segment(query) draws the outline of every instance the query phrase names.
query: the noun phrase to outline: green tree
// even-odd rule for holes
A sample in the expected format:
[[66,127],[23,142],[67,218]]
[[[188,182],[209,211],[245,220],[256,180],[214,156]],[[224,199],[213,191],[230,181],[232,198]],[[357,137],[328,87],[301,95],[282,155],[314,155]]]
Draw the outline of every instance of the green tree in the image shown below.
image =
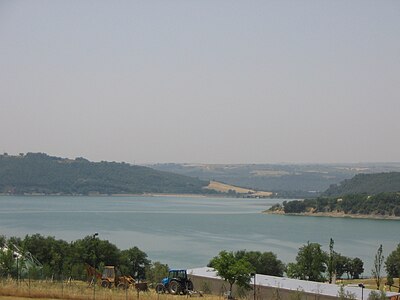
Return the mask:
[[[399,278],[400,276],[400,244],[398,244],[396,249],[389,254],[385,262],[385,267],[388,277],[388,283],[389,283],[393,282],[393,278]],[[400,291],[400,286],[399,288],[399,293]]]
[[289,277],[302,279],[303,280],[316,281],[320,282],[325,281],[324,273],[326,270],[327,258],[327,254],[321,249],[321,245],[317,243],[312,243],[308,242],[308,243],[300,248],[298,253],[296,257],[296,263],[292,263],[288,264],[288,268],[287,272]]
[[146,279],[151,283],[156,284],[160,282],[164,278],[168,276],[169,268],[167,264],[163,264],[157,261],[146,267]]
[[286,273],[289,278],[302,278],[302,271],[299,265],[299,264],[292,262],[287,264]]
[[277,259],[276,253],[268,252],[264,252],[262,253],[258,251],[252,251],[240,250],[235,253],[235,257],[239,258],[243,258],[250,262],[250,263],[257,274],[269,275],[274,276],[282,277],[285,270],[285,266],[281,260]]
[[2,235],[0,235],[0,248],[1,248],[5,245],[6,241],[6,236]]
[[120,251],[115,245],[110,242],[106,240],[101,240],[92,236],[87,236],[83,239],[77,240],[72,243],[72,255],[74,263],[86,263],[93,266],[94,265],[99,266],[100,264],[117,266],[119,262],[120,255]]
[[355,257],[357,258],[351,259],[350,258],[349,265],[349,270],[350,274],[353,279],[359,279],[361,274],[364,272],[364,268],[363,265],[364,265],[363,261],[359,258]]
[[282,277],[284,273],[285,269],[285,265],[282,261],[277,258],[276,254],[275,254],[271,252],[264,252],[261,254],[260,261],[260,265],[258,269],[255,271],[260,274],[275,276]]
[[378,291],[379,290],[382,278],[381,274],[383,262],[384,262],[384,257],[382,253],[383,252],[382,247],[382,245],[380,245],[375,256],[373,268],[372,270],[372,274],[375,280],[377,287]]
[[10,275],[14,275],[14,273],[16,273],[14,260],[13,253],[14,252],[9,249],[5,250],[0,249],[0,275],[1,277]]
[[347,273],[349,278],[349,272],[347,272],[348,267],[351,259],[348,257],[347,257],[335,252],[335,271],[337,278],[341,278],[345,272],[346,273]]
[[213,267],[217,272],[217,274],[230,284],[230,291],[232,291],[232,286],[236,283],[240,287],[246,288],[250,288],[251,272],[255,271],[254,270],[248,260],[243,257],[241,258],[236,257],[234,252],[221,251],[218,256],[215,257],[211,260],[209,265]]
[[145,272],[146,268],[150,265],[150,261],[147,258],[147,254],[139,249],[138,247],[134,247],[129,249],[121,251],[120,258],[120,269],[123,274],[128,274],[137,278],[141,279],[145,278]]

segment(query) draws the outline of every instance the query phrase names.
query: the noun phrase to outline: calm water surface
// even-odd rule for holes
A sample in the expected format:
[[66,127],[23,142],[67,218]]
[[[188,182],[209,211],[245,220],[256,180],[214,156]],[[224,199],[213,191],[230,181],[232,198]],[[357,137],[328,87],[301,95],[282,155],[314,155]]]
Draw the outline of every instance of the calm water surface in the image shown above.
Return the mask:
[[166,263],[171,267],[184,268],[205,266],[211,258],[223,250],[238,250],[242,249],[275,252],[283,262],[294,261],[299,248],[308,241],[321,243],[327,251],[330,237],[335,240],[335,250],[347,256],[361,258],[365,264],[365,273],[369,275],[377,248],[382,244],[386,257],[400,242],[399,234],[400,228],[400,221],[318,217],[309,217],[270,215],[259,213],[283,199],[250,199],[171,197],[160,196],[148,197],[55,197],[46,196],[18,197],[1,196],[0,201],[0,234],[8,236],[22,236],[29,234],[39,233],[70,241],[98,232],[101,239],[107,239],[122,249],[136,246],[147,253],[151,260]]

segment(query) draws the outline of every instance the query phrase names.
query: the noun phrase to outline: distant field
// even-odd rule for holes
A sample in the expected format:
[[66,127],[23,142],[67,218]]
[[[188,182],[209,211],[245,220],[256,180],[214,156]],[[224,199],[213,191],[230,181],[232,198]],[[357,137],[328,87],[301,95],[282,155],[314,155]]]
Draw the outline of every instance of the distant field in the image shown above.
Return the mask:
[[239,194],[252,194],[253,196],[266,197],[271,196],[272,192],[261,191],[257,191],[250,189],[243,188],[231,185],[230,185],[215,181],[210,181],[210,184],[205,188],[215,190],[219,192],[228,193],[230,189],[231,190],[232,190]]

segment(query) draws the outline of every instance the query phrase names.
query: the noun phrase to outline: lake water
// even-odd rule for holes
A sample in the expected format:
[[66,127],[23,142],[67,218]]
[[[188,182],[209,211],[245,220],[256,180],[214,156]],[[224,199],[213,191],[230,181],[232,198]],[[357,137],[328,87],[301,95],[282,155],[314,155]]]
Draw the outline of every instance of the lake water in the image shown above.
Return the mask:
[[0,233],[9,237],[38,233],[70,241],[98,232],[99,238],[109,240],[121,249],[125,249],[136,246],[146,253],[152,261],[160,261],[176,268],[188,268],[205,266],[213,256],[217,255],[221,250],[238,250],[242,249],[275,252],[284,263],[294,261],[299,248],[308,241],[322,244],[324,249],[328,250],[329,238],[333,238],[335,242],[335,250],[347,256],[361,258],[365,264],[365,274],[369,275],[377,248],[382,244],[385,256],[396,248],[399,242],[400,221],[318,217],[287,216],[263,214],[259,212],[284,199],[258,199],[154,196],[150,197],[83,197],[1,196],[0,201]]

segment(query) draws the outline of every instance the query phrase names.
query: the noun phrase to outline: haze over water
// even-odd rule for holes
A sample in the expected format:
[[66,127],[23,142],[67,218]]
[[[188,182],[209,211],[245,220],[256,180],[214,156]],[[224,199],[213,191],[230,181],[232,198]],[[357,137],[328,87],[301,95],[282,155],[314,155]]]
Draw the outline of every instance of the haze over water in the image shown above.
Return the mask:
[[294,260],[299,248],[308,241],[322,244],[324,249],[328,250],[329,238],[333,238],[335,242],[334,250],[348,257],[360,257],[364,262],[365,275],[369,275],[377,248],[382,244],[385,256],[396,248],[398,241],[394,238],[400,226],[400,221],[340,218],[287,216],[262,214],[259,212],[284,199],[260,199],[150,196],[144,197],[76,197],[69,196],[57,197],[42,196],[20,197],[1,196],[0,201],[0,234],[23,237],[27,234],[39,233],[70,241],[82,238],[95,232],[99,232],[99,238],[109,240],[121,249],[125,249],[136,246],[148,254],[150,260],[166,263],[171,267],[186,268],[205,266],[213,256],[217,255],[222,250],[242,250],[272,251],[277,254],[278,258],[287,263]]

